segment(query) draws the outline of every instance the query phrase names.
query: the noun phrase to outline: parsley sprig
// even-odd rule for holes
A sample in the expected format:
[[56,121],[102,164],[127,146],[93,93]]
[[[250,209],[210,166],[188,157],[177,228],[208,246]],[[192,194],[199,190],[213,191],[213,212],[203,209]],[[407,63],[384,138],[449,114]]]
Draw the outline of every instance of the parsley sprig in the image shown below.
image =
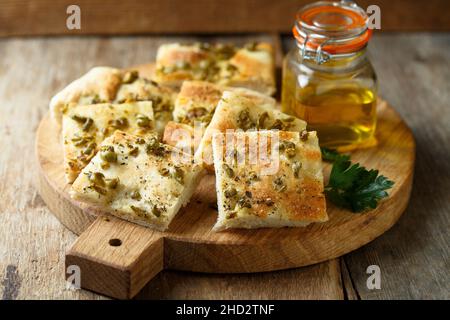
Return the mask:
[[394,182],[379,174],[378,170],[368,170],[358,163],[352,164],[350,160],[350,156],[341,154],[333,150],[325,148],[321,148],[323,160],[333,162],[333,166],[331,172],[329,182],[325,189],[325,195],[331,202],[338,206],[351,210],[356,213],[364,211],[369,208],[375,209],[380,200],[388,196],[387,190],[393,187]]

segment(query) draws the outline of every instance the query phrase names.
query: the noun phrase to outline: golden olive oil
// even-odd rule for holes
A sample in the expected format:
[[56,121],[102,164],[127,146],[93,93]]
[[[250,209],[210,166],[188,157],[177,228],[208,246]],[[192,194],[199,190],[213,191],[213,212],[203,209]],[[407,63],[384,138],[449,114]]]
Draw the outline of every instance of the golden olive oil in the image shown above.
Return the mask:
[[321,146],[343,150],[349,150],[359,147],[370,146],[375,144],[374,134],[376,125],[376,93],[373,89],[365,88],[361,83],[355,82],[350,79],[326,79],[329,81],[309,81],[301,87],[289,68],[285,68],[283,76],[282,99],[282,108],[284,112],[294,115],[308,123],[308,130],[314,130],[318,132],[319,142]]

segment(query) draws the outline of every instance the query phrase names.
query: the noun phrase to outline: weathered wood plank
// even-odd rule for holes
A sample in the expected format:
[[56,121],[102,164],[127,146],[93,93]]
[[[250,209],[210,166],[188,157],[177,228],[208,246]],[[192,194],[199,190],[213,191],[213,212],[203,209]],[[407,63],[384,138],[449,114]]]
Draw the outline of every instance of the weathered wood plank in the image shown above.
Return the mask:
[[[305,4],[310,4],[311,0],[224,0],[158,0],[148,1],[130,0],[126,1],[116,0],[81,0],[75,1],[81,10],[81,30],[70,30],[66,27],[67,7],[75,3],[71,0],[42,0],[38,1],[28,0],[4,1],[0,2],[0,36],[29,35],[96,34],[179,33],[193,32],[199,33],[226,32],[230,33],[245,32],[290,32],[295,18],[296,11]],[[364,8],[374,4],[381,8],[382,31],[397,31],[450,30],[450,24],[446,14],[450,9],[448,0],[428,0],[425,6],[422,1],[404,0],[358,0],[357,3]]]

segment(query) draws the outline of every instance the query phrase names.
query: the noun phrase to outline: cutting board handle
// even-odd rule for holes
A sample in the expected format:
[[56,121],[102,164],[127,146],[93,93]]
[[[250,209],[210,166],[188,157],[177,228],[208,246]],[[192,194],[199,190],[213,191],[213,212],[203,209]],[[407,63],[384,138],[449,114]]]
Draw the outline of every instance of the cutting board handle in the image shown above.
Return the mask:
[[163,269],[163,249],[164,245],[161,233],[109,216],[99,216],[78,238],[66,254],[66,271],[71,270],[65,275],[72,280],[77,279],[72,275],[73,270],[79,270],[79,276],[81,287],[113,297],[121,299],[130,299],[140,291],[144,285]]

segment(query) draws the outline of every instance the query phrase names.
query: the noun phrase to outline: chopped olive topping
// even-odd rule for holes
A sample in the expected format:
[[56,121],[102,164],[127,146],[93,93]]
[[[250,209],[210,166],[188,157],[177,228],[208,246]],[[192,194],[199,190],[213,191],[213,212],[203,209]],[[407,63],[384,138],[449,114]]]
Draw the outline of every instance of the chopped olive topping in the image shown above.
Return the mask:
[[231,187],[229,187],[224,193],[226,198],[231,198],[237,195],[237,190],[235,188]]
[[147,213],[146,211],[138,207],[131,205],[130,204],[130,208],[137,214],[141,216],[146,215]]
[[92,185],[92,188],[98,193],[102,195],[106,195],[107,194],[107,190],[97,185]]
[[308,138],[309,133],[308,132],[307,130],[302,130],[300,133],[300,138],[302,141],[306,141]]
[[296,152],[295,146],[294,148],[287,148],[285,152],[288,157],[291,158],[295,156]]
[[150,127],[151,121],[147,116],[140,114],[138,114],[136,118],[137,120],[137,122],[136,122],[139,127],[147,128]]
[[207,109],[202,107],[198,107],[190,109],[185,116],[190,119],[193,118],[198,118],[203,116],[208,113]]
[[112,146],[105,146],[107,147],[103,147],[100,153],[100,157],[105,161],[111,163],[115,163],[117,160],[117,155],[114,151],[114,147]]
[[91,118],[84,117],[76,115],[73,115],[71,118],[75,121],[80,124],[82,124],[82,130],[84,131],[88,131],[92,126],[94,122],[93,121]]
[[130,71],[129,71],[124,74],[122,81],[125,84],[129,84],[134,82],[139,76],[139,75],[138,71],[134,70]]
[[96,147],[97,146],[95,142],[91,142],[86,148],[83,152],[84,154],[89,155],[93,153]]
[[245,197],[242,197],[244,198],[240,198],[237,202],[237,205],[241,208],[250,208],[252,207],[251,200]]
[[100,172],[93,172],[95,173],[90,173],[88,176],[89,181],[93,182],[95,186],[96,185],[99,186],[104,187],[105,185],[104,175]]
[[129,156],[130,155],[134,157],[136,157],[139,153],[139,149],[136,145],[134,148],[133,146],[129,152]]
[[269,116],[267,112],[263,112],[259,117],[257,123],[257,127],[258,129],[262,129],[266,127],[264,125],[265,121],[269,118]]
[[164,167],[163,167],[158,170],[161,175],[166,177],[167,176],[168,176],[170,172],[168,168]]
[[245,195],[249,198],[252,198],[252,193],[249,191],[245,191]]
[[299,178],[299,173],[302,166],[302,165],[299,161],[295,161],[292,163],[292,167],[293,173],[295,178]]
[[285,122],[292,122],[296,119],[293,117],[289,117],[282,120]]
[[85,136],[77,136],[71,139],[75,146],[81,146],[86,145],[86,144],[94,139],[94,137],[87,135],[83,135]]
[[155,204],[152,208],[152,212],[156,217],[160,217],[163,210],[164,209],[157,207]]
[[236,217],[237,215],[238,214],[234,211],[230,211],[232,212],[228,212],[226,216],[226,219],[232,219]]
[[286,184],[282,178],[283,177],[277,177],[273,182],[273,186],[276,192],[282,192],[286,190]]
[[83,123],[82,130],[84,131],[88,131],[92,126],[94,122],[93,121],[91,118],[88,118],[84,124]]
[[105,170],[110,168],[110,164],[108,162],[104,161],[102,161],[100,165],[101,168]]
[[274,205],[274,201],[270,198],[266,198],[268,199],[265,199],[265,204],[268,206],[272,206]]
[[254,124],[251,119],[249,111],[247,109],[243,109],[238,115],[237,123],[238,123],[239,128],[240,128],[244,130],[248,130],[254,127]]
[[234,172],[232,168],[228,165],[223,163],[222,168],[225,172],[229,178],[233,178],[234,176]]
[[120,129],[124,128],[128,126],[128,122],[127,118],[123,117],[121,117],[119,118],[114,120],[110,120],[108,123],[114,128],[116,129]]
[[119,179],[117,178],[113,178],[111,179],[107,179],[106,182],[106,186],[110,189],[116,189],[119,183]]
[[281,120],[280,119],[276,119],[272,125],[271,125],[269,129],[274,130],[283,130],[284,126]]
[[145,140],[141,138],[137,138],[136,141],[136,143],[141,145],[145,143]]
[[133,199],[139,201],[142,199],[141,194],[136,190],[132,192],[130,196]]
[[152,137],[147,145],[146,150],[147,154],[152,154],[157,156],[161,156],[164,155],[165,150],[163,145],[161,145],[157,139],[158,138]]
[[248,174],[248,178],[247,183],[249,186],[252,182],[259,181],[260,179],[256,172],[252,171],[251,170]]
[[172,173],[173,178],[179,183],[183,185],[184,183],[184,172],[181,168],[177,167],[175,167],[173,172]]

